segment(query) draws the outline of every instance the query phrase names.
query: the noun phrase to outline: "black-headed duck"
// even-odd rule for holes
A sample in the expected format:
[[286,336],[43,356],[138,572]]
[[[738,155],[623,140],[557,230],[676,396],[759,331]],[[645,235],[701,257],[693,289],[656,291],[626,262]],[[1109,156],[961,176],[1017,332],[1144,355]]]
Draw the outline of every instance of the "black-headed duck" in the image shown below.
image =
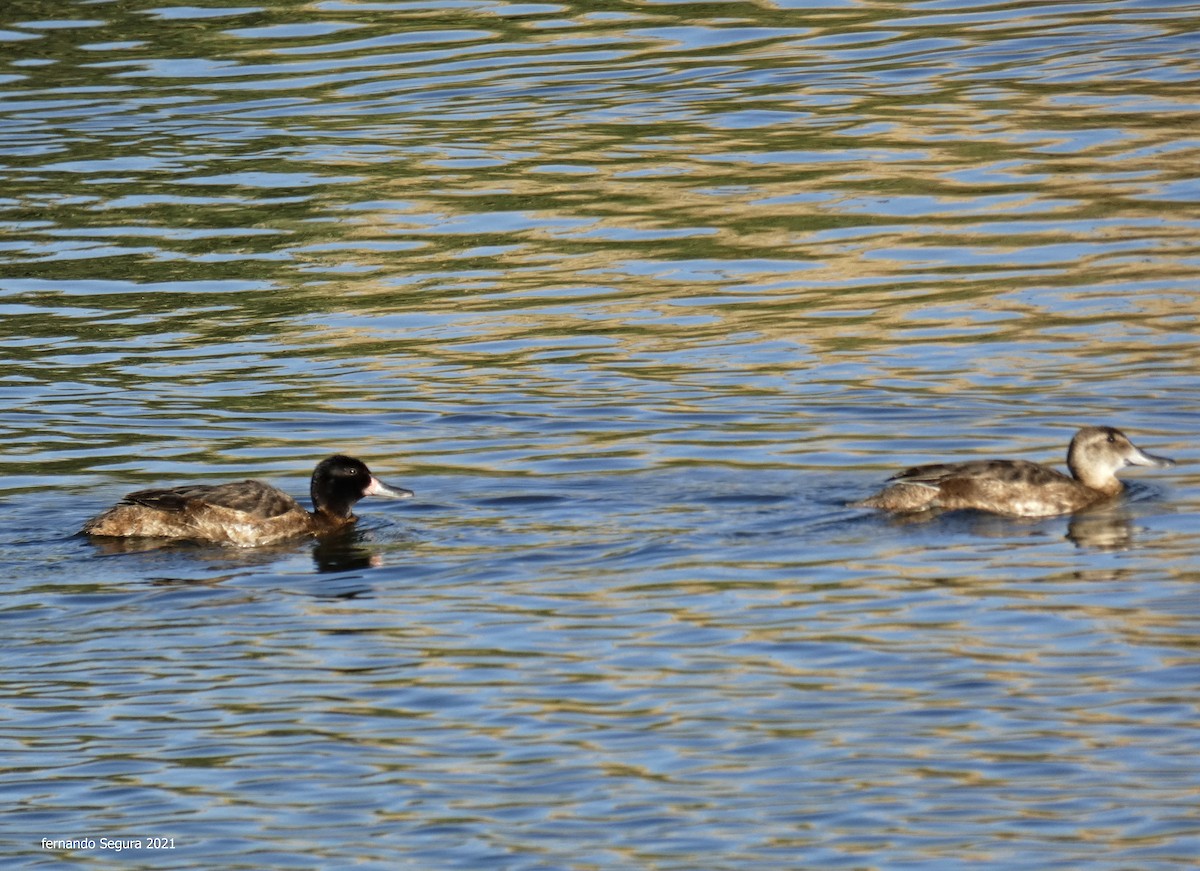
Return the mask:
[[261,481],[251,480],[215,485],[187,485],[171,488],[139,490],[126,495],[118,504],[84,524],[81,532],[88,535],[119,537],[152,537],[236,545],[244,547],[263,545],[301,536],[329,534],[356,522],[351,507],[363,497],[370,495],[404,499],[415,495],[410,490],[390,486],[376,479],[362,461],[341,454],[321,460],[312,474],[310,490],[314,510],[308,513],[288,494]]
[[1067,460],[1070,477],[1048,466],[1023,460],[982,460],[948,464],[932,464],[913,467],[890,478],[890,484],[874,496],[853,504],[860,506],[907,513],[936,509],[974,509],[1004,515],[1030,517],[1062,515],[1074,512],[1119,494],[1124,486],[1116,477],[1117,471],[1129,465],[1171,468],[1175,461],[1146,453],[1138,448],[1118,429],[1102,426],[1088,426],[1079,430],[1070,443]]

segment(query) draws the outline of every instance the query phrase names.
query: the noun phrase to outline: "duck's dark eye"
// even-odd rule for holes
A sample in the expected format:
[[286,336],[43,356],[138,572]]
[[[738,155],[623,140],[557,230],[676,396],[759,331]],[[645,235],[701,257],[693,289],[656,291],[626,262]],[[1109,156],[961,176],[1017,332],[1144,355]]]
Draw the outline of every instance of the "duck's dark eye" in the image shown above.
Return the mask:
[[1114,433],[1109,433],[1107,437],[1107,442],[1111,444],[1116,443],[1116,437]]

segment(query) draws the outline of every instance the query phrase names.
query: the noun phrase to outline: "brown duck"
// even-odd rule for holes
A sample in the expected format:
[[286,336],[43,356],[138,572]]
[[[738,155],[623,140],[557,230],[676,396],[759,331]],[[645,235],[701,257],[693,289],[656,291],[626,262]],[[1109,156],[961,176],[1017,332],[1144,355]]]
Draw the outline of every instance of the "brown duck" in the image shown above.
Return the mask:
[[1011,516],[1050,516],[1072,513],[1119,494],[1124,486],[1116,477],[1116,472],[1129,465],[1171,468],[1175,461],[1146,453],[1137,447],[1118,429],[1102,426],[1088,426],[1079,430],[1070,443],[1067,460],[1070,477],[1045,465],[1022,460],[981,460],[958,463],[921,465],[894,475],[884,490],[854,505],[896,512],[917,512],[935,509],[973,509]]
[[327,534],[352,525],[356,519],[351,510],[356,502],[368,495],[405,499],[414,495],[410,490],[390,486],[376,479],[362,461],[342,455],[334,455],[320,462],[313,472],[310,488],[313,512],[305,511],[290,495],[261,481],[252,480],[214,485],[187,485],[171,488],[139,490],[126,495],[119,503],[83,525],[82,534],[115,537],[151,537],[225,544],[245,547],[268,544],[295,537]]

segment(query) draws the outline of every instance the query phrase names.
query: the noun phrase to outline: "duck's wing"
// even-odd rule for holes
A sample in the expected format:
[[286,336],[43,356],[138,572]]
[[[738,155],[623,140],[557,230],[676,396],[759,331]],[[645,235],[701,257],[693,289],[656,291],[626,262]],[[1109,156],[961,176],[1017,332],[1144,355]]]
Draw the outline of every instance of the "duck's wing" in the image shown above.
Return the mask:
[[927,464],[909,468],[892,476],[887,480],[892,482],[925,486],[936,489],[943,481],[959,472],[965,467],[974,464],[961,463],[957,464]]
[[147,489],[127,494],[121,503],[141,505],[169,513],[182,513],[196,510],[205,506],[214,506],[234,510],[255,518],[271,518],[296,510],[302,510],[294,499],[276,488],[255,479],[217,485],[188,485],[172,488]]
[[1072,480],[1065,475],[1049,467],[1037,463],[1021,460],[981,460],[950,464],[932,464],[913,467],[895,475],[889,481],[934,487],[940,487],[950,480],[985,480],[998,483],[1036,487]]

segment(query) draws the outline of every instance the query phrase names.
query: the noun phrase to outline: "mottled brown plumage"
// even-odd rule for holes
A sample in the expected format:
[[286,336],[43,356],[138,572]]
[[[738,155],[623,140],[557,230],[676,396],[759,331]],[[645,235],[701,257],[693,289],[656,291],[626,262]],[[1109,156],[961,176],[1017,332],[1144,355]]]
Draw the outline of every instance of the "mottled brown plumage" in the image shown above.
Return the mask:
[[1071,477],[1044,465],[1021,460],[982,460],[948,464],[932,464],[913,467],[890,478],[891,483],[877,494],[854,505],[898,512],[915,512],[936,509],[974,509],[1012,516],[1050,516],[1074,512],[1120,493],[1123,487],[1115,472],[1128,465],[1171,467],[1174,461],[1142,452],[1118,429],[1092,426],[1080,429],[1070,443],[1067,462]]
[[352,505],[367,494],[406,499],[413,492],[388,486],[375,478],[361,461],[337,454],[322,461],[313,472],[310,488],[314,511],[305,511],[291,496],[256,479],[216,485],[193,485],[142,490],[130,493],[115,506],[87,522],[80,531],[89,535],[115,537],[152,537],[248,546],[262,545],[296,537],[330,533],[355,522]]

